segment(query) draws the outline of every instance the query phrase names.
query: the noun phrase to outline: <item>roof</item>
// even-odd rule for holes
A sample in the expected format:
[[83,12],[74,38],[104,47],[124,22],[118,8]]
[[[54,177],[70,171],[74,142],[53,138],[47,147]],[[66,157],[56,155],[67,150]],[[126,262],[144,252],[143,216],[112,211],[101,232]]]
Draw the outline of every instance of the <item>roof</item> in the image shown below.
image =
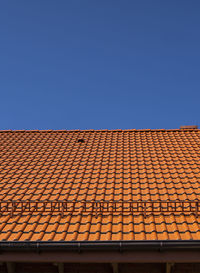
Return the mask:
[[[0,241],[66,241],[147,240],[200,240],[200,219],[198,215],[200,195],[200,129],[177,129],[175,130],[110,130],[38,131],[0,131]],[[171,208],[167,209],[167,201],[172,203]],[[106,212],[105,203],[112,207]],[[177,201],[177,208],[172,207]],[[77,208],[73,211],[73,204]],[[114,205],[118,207],[113,211]],[[152,212],[152,206],[156,208]],[[132,210],[126,209],[130,206]],[[163,206],[163,210],[158,209]]]

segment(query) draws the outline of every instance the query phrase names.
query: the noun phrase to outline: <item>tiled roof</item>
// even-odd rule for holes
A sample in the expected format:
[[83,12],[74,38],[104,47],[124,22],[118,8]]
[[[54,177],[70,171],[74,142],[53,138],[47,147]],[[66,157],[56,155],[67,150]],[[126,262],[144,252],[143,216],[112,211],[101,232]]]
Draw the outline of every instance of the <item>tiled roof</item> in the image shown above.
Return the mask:
[[[59,201],[75,202],[83,206],[85,201],[89,202],[93,201],[120,202],[158,201],[162,202],[167,201],[200,201],[200,129],[180,129],[178,130],[126,130],[50,131],[0,131],[0,204],[2,205],[0,219],[0,240],[16,240],[20,241],[29,240],[34,241],[38,240],[42,241],[101,240],[181,240],[200,239],[200,218],[195,211],[174,211],[149,212],[145,214],[143,209],[139,212],[108,212],[94,213],[90,211],[72,212],[65,211],[61,213],[55,210],[34,211],[18,210],[10,201],[48,202]],[[9,207],[4,206],[7,201]],[[18,208],[23,204],[19,203]]]

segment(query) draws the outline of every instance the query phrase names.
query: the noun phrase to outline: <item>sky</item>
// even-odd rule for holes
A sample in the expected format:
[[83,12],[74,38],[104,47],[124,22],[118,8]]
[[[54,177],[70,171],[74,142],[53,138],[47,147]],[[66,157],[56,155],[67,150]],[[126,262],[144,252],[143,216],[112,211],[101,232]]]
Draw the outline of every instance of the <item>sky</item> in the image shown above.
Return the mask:
[[152,0],[38,0],[31,1],[22,0],[0,1],[0,130],[13,129],[141,129],[178,128],[182,125],[200,125],[200,0],[170,0],[166,1]]

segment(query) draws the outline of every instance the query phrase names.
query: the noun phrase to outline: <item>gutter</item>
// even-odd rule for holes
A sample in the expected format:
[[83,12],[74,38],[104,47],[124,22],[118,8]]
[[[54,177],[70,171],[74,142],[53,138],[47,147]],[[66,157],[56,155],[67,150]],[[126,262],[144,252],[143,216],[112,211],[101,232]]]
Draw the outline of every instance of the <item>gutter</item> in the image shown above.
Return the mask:
[[35,252],[48,251],[60,251],[77,252],[79,253],[83,251],[120,251],[118,252],[127,251],[142,251],[147,250],[151,251],[180,250],[200,250],[200,240],[179,240],[159,241],[154,241],[31,241],[0,241],[0,252],[3,251],[13,252],[14,251],[31,251]]

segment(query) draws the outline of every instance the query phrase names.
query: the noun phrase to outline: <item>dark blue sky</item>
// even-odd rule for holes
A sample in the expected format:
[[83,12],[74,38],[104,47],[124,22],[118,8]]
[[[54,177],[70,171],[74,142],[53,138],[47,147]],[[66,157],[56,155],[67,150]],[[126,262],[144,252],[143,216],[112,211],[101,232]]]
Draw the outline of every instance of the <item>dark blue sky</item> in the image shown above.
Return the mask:
[[32,1],[22,0],[0,1],[0,129],[109,129],[118,128],[122,129],[131,128],[177,128],[181,125],[200,125],[200,9],[200,0],[191,1],[171,0],[166,1],[154,0],[60,0],[36,0]]

